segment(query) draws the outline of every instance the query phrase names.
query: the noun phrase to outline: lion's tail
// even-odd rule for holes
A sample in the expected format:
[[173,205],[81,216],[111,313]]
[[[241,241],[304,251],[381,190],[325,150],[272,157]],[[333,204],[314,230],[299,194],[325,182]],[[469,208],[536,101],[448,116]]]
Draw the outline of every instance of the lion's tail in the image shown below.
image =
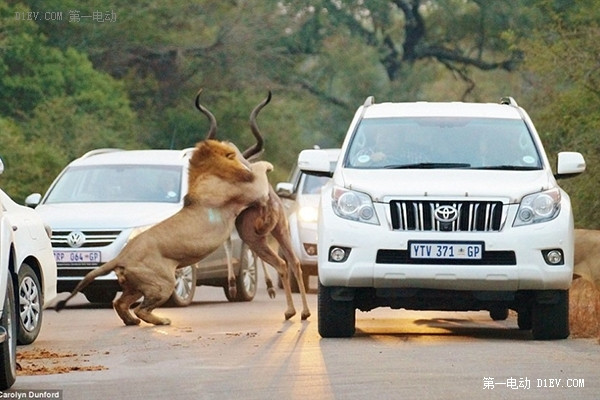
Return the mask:
[[71,299],[79,292],[86,287],[96,278],[100,276],[106,275],[114,270],[117,266],[117,259],[114,259],[101,266],[89,272],[79,283],[67,298],[57,303],[54,309],[58,312],[62,310],[66,305],[67,302]]

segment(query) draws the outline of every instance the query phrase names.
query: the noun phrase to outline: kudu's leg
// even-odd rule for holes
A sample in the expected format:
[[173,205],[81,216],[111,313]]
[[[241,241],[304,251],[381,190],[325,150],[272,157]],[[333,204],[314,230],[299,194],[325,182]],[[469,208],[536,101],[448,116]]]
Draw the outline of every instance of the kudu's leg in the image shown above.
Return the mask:
[[286,321],[296,314],[293,302],[289,280],[288,268],[286,262],[275,253],[268,245],[266,237],[257,237],[256,240],[248,244],[258,257],[275,268],[277,271],[283,283],[287,306],[287,308],[284,314]]
[[228,286],[229,296],[233,299],[237,297],[237,290],[236,279],[233,267],[232,260],[232,245],[231,238],[229,238],[225,241],[224,246],[227,260],[228,282]]
[[276,297],[276,292],[273,285],[273,282],[268,271],[267,267],[266,262],[259,258],[255,255],[257,263],[260,260],[265,278],[265,282],[266,284],[269,297],[273,299]]
[[301,296],[303,307],[301,315],[301,320],[306,320],[311,315],[306,296],[306,288],[303,279],[303,275],[300,262],[293,250],[287,224],[279,223],[271,233],[279,243],[281,252],[286,261],[287,268],[291,269],[297,281]]

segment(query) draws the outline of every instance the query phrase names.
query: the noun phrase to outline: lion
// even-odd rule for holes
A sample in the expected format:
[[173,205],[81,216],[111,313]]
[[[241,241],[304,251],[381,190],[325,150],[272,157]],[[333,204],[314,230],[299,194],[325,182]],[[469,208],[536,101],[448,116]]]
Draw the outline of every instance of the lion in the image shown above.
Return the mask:
[[[198,262],[223,244],[228,238],[233,229],[235,220],[239,213],[255,202],[266,201],[270,187],[266,173],[274,168],[267,162],[248,163],[233,144],[212,140],[205,140],[197,143],[189,162],[189,189],[184,201],[184,206],[180,211],[133,238],[114,259],[88,273],[67,298],[57,304],[56,311],[63,309],[67,302],[96,278],[114,271],[122,288],[122,295],[113,302],[114,309],[126,325],[139,325],[141,320],[154,325],[169,325],[171,320],[156,315],[151,312],[170,298],[175,286],[175,270]],[[142,302],[134,309],[135,317],[130,312],[131,305],[143,297]]]
[[586,279],[594,285],[596,289],[600,290],[600,230],[575,229],[574,269],[574,277]]

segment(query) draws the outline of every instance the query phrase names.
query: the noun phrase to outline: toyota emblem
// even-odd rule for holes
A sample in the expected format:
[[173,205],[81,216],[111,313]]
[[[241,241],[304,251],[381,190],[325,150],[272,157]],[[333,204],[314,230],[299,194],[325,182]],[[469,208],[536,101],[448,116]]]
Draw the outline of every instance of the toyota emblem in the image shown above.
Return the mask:
[[85,243],[86,239],[85,235],[81,232],[77,231],[72,231],[67,237],[67,242],[71,248],[72,247],[77,248],[82,246]]
[[443,205],[438,207],[434,211],[434,216],[436,220],[443,223],[447,223],[455,221],[458,217],[458,211],[456,207],[449,205]]

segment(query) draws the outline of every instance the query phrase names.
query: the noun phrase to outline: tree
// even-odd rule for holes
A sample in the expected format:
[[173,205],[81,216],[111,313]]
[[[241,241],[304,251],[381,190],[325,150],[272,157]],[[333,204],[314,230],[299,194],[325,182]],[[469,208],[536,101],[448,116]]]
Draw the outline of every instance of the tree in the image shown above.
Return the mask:
[[5,166],[5,172],[0,176],[1,188],[17,202],[22,202],[29,193],[45,190],[54,177],[56,171],[60,171],[65,161],[57,147],[46,143],[34,141],[27,141],[22,131],[16,122],[10,119],[0,118],[0,155]]
[[541,0],[536,6],[542,11],[543,19],[539,20],[538,28],[526,43],[526,62],[522,71],[528,90],[527,101],[533,104],[530,111],[551,156],[564,149],[582,152],[586,160],[586,172],[579,177],[561,182],[562,186],[571,194],[577,227],[600,228],[600,201],[596,195],[598,183],[600,154],[600,139],[598,135],[600,128],[600,67],[598,63],[600,44],[597,39],[600,32],[600,14],[595,1],[587,0],[576,2],[550,2]]
[[[387,77],[392,84],[405,79],[411,74],[416,73],[428,62],[434,62],[442,66],[466,83],[463,99],[473,90],[475,83],[472,78],[472,69],[514,71],[522,60],[522,52],[515,45],[504,40],[505,33],[522,25],[518,22],[526,18],[526,14],[521,14],[522,7],[514,7],[513,2],[497,2],[450,0],[427,1],[415,0],[394,0],[375,2],[322,0],[303,2],[286,2],[285,7],[295,18],[294,32],[288,40],[290,52],[314,55],[320,54],[328,37],[345,32],[353,41],[357,41],[373,49],[374,57],[385,70]],[[324,91],[313,86],[312,92]]]
[[74,158],[93,148],[111,146],[131,146],[137,142],[135,115],[131,112],[126,94],[122,86],[107,74],[95,70],[85,55],[71,48],[63,50],[47,45],[47,41],[34,22],[14,18],[16,12],[26,13],[30,10],[20,5],[9,7],[5,1],[0,1],[0,17],[5,22],[0,29],[0,72],[0,118],[3,128],[1,156],[6,159],[9,168],[3,179],[3,187],[8,187],[17,200],[31,191],[44,191],[65,164]]

